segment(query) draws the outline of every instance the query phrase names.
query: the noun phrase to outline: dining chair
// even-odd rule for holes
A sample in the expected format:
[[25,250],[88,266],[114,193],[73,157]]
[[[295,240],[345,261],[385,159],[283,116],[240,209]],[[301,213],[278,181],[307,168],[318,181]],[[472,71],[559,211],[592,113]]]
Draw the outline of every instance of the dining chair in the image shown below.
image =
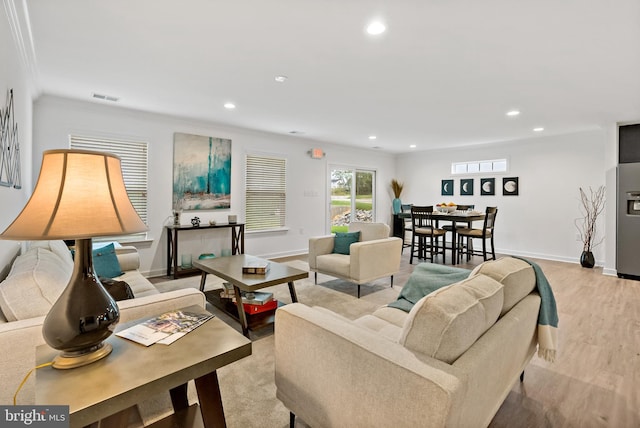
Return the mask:
[[[467,211],[475,208],[475,205],[457,205],[456,207],[456,211]],[[447,224],[442,226],[442,230],[443,229],[447,231],[452,231],[452,226],[451,224]],[[465,226],[462,224],[457,223],[456,226],[457,229],[462,228],[469,227],[469,225]]]
[[[495,260],[494,233],[495,220],[497,215],[498,209],[497,207],[486,207],[485,216],[482,229],[464,228],[456,229],[458,240],[458,261],[460,261],[462,255],[466,254],[468,262],[472,255],[482,255],[485,261],[488,259],[487,254],[486,241],[489,240],[491,244],[491,249],[492,259]],[[473,239],[482,239],[482,252],[474,251],[473,246]],[[466,240],[466,244],[464,244],[464,240]]]
[[[412,220],[410,216],[404,218],[403,229],[403,243],[401,252],[402,254],[405,247],[411,247],[411,241],[407,239],[407,232],[412,232]],[[401,204],[401,214],[411,214],[411,210],[412,204]]]
[[[427,237],[429,240],[429,259],[433,262],[434,258],[434,254],[438,254],[438,246],[439,238],[444,236],[446,232],[442,229],[434,227],[434,221],[432,217],[433,211],[433,206],[417,206],[413,205],[411,208],[412,230],[410,262],[411,265],[415,254],[418,259],[427,259]],[[443,250],[443,263],[445,255]]]

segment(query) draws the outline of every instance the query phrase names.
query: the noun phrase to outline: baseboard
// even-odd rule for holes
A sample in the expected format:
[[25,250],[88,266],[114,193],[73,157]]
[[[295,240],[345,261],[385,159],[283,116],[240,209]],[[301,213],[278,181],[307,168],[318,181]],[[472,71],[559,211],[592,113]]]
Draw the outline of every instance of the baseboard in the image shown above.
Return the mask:
[[[533,258],[545,260],[557,261],[569,263],[578,264],[579,262],[579,257],[568,257],[537,253],[534,253],[518,251],[502,249],[496,249],[496,254],[512,255],[527,258]],[[605,261],[601,260],[596,260],[596,266],[600,267],[604,266]]]

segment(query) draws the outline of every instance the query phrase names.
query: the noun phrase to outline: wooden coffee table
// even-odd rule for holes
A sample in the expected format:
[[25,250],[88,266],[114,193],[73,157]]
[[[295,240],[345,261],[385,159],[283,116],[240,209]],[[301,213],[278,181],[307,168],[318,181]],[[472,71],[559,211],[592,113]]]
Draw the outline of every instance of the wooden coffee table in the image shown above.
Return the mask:
[[[284,283],[288,283],[291,299],[294,303],[298,301],[294,285],[295,280],[308,278],[308,272],[291,267],[285,264],[275,262],[244,254],[230,256],[211,259],[198,260],[193,262],[193,266],[201,270],[200,291],[204,292],[207,274],[212,274],[227,281],[233,285],[236,298],[237,317],[242,327],[242,333],[249,338],[249,324],[242,304],[241,291],[252,292],[264,288]],[[265,274],[243,274],[242,267],[252,263],[259,263],[261,262],[269,262],[269,271]],[[219,291],[204,293],[211,303],[219,307]]]

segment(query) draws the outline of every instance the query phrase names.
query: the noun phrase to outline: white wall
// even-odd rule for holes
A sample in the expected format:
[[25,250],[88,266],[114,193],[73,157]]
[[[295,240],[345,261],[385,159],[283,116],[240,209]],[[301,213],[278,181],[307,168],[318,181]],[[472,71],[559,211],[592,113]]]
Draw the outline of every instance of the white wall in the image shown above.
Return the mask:
[[[90,102],[83,102],[45,95],[34,102],[34,176],[39,172],[43,150],[68,147],[68,136],[73,133],[92,136],[131,138],[149,142],[149,234],[154,242],[137,245],[141,255],[141,271],[153,275],[159,275],[166,271],[166,231],[163,226],[170,218],[172,205],[173,133],[180,132],[232,139],[232,169],[231,210],[183,213],[183,223],[188,224],[191,217],[198,215],[204,223],[212,218],[224,223],[229,213],[237,214],[240,220],[244,220],[244,157],[248,150],[283,155],[287,158],[287,221],[288,231],[280,232],[246,234],[245,253],[268,257],[307,253],[309,236],[324,234],[327,221],[326,199],[328,164],[342,164],[377,170],[377,220],[391,224],[390,213],[391,199],[388,185],[395,171],[395,157],[372,150],[364,150],[289,136],[250,131],[213,124],[119,108]],[[222,247],[229,247],[228,229],[217,231],[189,232],[181,234],[179,253],[190,252],[196,255],[206,252],[218,253]],[[313,147],[322,147],[327,154],[323,160],[312,160],[306,152]]]
[[[9,90],[14,89],[14,109],[15,119],[18,126],[19,143],[21,155],[21,165],[22,189],[18,189],[0,186],[0,202],[2,206],[0,210],[0,233],[17,217],[27,200],[31,189],[31,145],[32,99],[30,83],[24,70],[24,66],[14,44],[7,17],[4,10],[0,14],[0,107],[4,110],[7,104]],[[7,262],[15,253],[18,246],[17,242],[0,240],[0,275]]]
[[[576,241],[577,230],[573,222],[579,215],[579,187],[588,188],[605,184],[605,131],[593,131],[567,135],[543,137],[454,150],[415,153],[398,157],[397,164],[398,178],[407,183],[402,202],[420,205],[434,205],[442,201],[471,204],[482,210],[487,206],[497,206],[499,210],[496,223],[495,244],[498,252],[516,255],[577,262],[582,250],[581,242]],[[508,158],[510,171],[506,174],[479,174],[474,176],[474,196],[459,196],[459,176],[453,177],[450,173],[451,162],[459,161],[486,160]],[[503,196],[501,186],[503,177],[519,176],[519,196]],[[496,177],[496,196],[480,196],[480,177]],[[454,178],[456,188],[453,196],[440,196],[440,180]],[[598,265],[604,264],[605,255],[604,244],[593,249]],[[600,232],[605,233],[603,217]]]

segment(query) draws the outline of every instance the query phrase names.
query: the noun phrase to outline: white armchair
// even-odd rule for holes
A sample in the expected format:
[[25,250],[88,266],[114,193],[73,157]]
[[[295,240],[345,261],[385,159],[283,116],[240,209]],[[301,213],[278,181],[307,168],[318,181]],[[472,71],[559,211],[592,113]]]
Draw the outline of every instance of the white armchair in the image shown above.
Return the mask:
[[349,224],[349,232],[360,231],[360,241],[351,244],[349,254],[333,253],[335,235],[312,237],[309,241],[309,254],[308,258],[310,270],[315,273],[315,281],[317,285],[317,274],[320,273],[348,280],[357,284],[357,296],[360,297],[360,285],[385,276],[391,276],[391,286],[393,286],[393,275],[399,271],[401,258],[402,240],[396,237],[390,237],[390,227],[383,223],[374,223],[354,222]]

